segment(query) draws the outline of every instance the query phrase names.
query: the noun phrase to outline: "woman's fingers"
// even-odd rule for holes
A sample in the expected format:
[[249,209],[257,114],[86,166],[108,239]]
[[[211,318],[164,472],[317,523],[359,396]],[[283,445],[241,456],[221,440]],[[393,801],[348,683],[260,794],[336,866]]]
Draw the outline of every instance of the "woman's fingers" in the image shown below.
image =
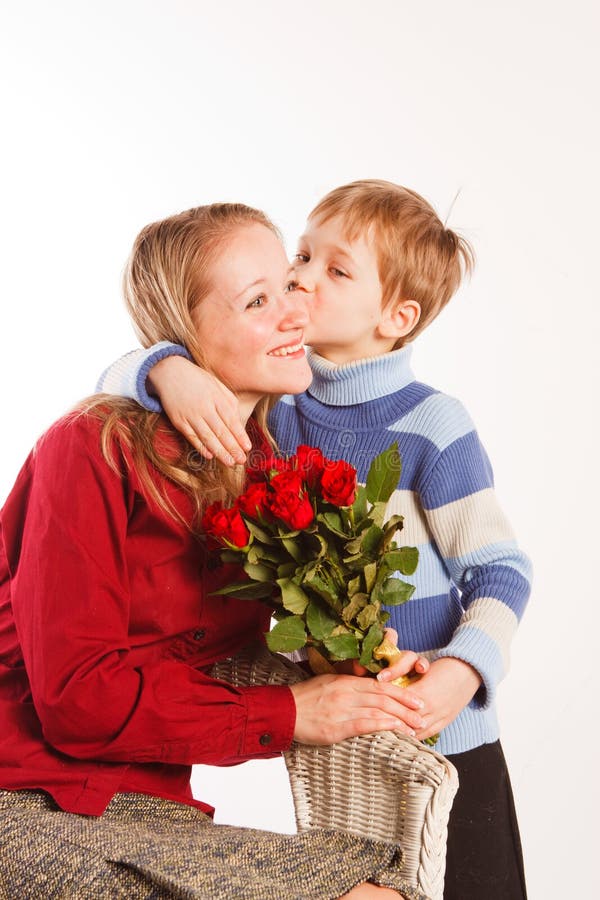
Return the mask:
[[332,675],[315,677],[291,687],[296,704],[296,727],[294,736],[297,741],[310,744],[329,744],[353,736],[384,730],[397,730],[412,734],[423,725],[422,717],[415,709],[421,702],[414,697],[415,707],[411,709],[405,702],[410,696],[405,690],[393,685],[380,684],[374,679]]

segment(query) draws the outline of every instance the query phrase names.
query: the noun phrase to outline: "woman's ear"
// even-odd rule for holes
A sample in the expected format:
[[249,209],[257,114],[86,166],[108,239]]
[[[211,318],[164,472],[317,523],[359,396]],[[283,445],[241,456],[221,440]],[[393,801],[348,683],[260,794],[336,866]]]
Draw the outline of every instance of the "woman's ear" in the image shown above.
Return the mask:
[[421,308],[418,302],[410,300],[404,301],[392,302],[383,311],[378,326],[379,334],[383,337],[397,340],[410,334],[416,326],[420,318],[421,312]]

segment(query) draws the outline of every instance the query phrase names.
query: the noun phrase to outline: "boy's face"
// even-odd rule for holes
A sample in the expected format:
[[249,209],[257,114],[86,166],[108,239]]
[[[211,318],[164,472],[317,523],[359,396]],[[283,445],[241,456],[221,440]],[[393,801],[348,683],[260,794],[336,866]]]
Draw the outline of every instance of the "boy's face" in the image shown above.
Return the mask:
[[307,299],[310,322],[305,331],[305,339],[319,354],[335,364],[341,364],[387,352],[393,348],[396,340],[381,334],[380,327],[382,320],[382,292],[375,249],[366,233],[349,242],[345,236],[341,219],[337,217],[323,223],[313,219],[309,220],[305,233],[299,240],[294,265],[299,290],[303,291]]

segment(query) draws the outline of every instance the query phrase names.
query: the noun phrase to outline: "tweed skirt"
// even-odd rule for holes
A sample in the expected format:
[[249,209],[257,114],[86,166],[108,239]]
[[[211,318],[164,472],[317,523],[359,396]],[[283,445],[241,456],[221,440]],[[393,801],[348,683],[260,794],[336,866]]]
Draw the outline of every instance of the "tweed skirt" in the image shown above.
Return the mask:
[[396,889],[409,900],[427,900],[413,887],[405,883],[396,870],[401,852],[394,846],[333,831],[313,831],[294,836],[216,824],[197,808],[141,794],[117,794],[100,818],[62,812],[46,793],[31,791],[0,791],[0,900],[102,900],[109,897],[130,900],[163,900],[167,898],[215,900],[334,900],[365,880]]

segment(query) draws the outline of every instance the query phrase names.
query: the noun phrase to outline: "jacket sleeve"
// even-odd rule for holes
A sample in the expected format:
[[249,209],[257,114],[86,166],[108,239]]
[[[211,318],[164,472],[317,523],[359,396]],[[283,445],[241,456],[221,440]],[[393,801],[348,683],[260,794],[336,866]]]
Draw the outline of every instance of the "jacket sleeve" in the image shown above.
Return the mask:
[[162,412],[163,408],[158,397],[148,391],[147,379],[150,371],[155,364],[168,356],[179,355],[191,360],[191,356],[185,347],[166,341],[162,341],[146,349],[139,349],[131,351],[110,365],[101,375],[96,387],[96,391],[130,398],[149,411],[154,412]]
[[420,492],[425,515],[433,537],[450,575],[460,592],[464,613],[448,645],[438,651],[436,657],[456,657],[469,663],[480,673],[483,684],[475,700],[486,706],[492,702],[497,685],[508,669],[510,644],[529,597],[531,576],[531,563],[518,546],[510,525],[499,504],[494,489],[492,470],[488,458],[469,417],[458,401],[453,401],[452,426],[447,426],[446,435],[450,436],[437,457]]
[[[125,546],[128,533],[128,515],[134,500],[128,492],[128,482],[115,473],[100,455],[97,429],[90,431],[83,417],[53,427],[42,439],[35,454],[32,476],[20,517],[12,510],[10,497],[3,515],[4,539],[8,549],[14,617],[34,704],[45,740],[56,749],[72,757],[102,761],[229,764],[276,755],[291,744],[295,722],[295,704],[290,688],[278,686],[235,688],[162,651],[140,658],[130,644],[132,603]],[[169,615],[168,606],[177,600],[165,595],[165,616]]]

